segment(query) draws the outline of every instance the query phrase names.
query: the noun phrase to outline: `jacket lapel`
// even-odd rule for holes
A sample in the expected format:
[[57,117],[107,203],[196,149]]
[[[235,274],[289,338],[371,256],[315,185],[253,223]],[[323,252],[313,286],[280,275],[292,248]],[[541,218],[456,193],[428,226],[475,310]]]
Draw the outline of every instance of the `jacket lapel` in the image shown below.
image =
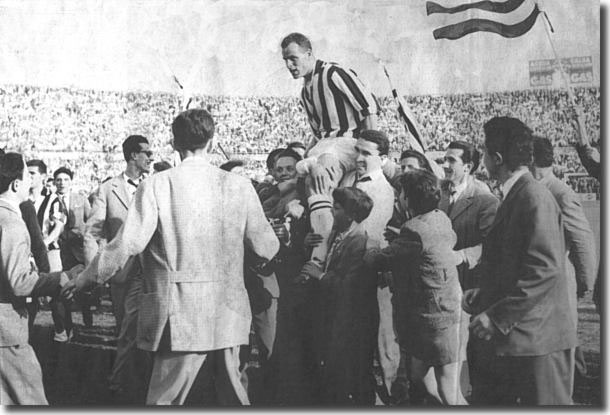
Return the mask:
[[449,217],[452,221],[469,207],[473,203],[472,199],[474,195],[474,184],[470,178],[468,184],[466,188],[455,203],[451,209]]
[[490,231],[498,225],[506,214],[508,205],[509,207],[513,200],[519,192],[520,188],[524,186],[529,180],[533,180],[531,173],[527,172],[520,177],[510,190],[508,194],[505,198],[501,203],[496,213],[495,219],[491,227],[490,226]]
[[122,176],[118,176],[113,180],[112,187],[112,191],[116,196],[123,205],[127,210],[129,206],[129,198],[125,184],[123,180],[122,181]]

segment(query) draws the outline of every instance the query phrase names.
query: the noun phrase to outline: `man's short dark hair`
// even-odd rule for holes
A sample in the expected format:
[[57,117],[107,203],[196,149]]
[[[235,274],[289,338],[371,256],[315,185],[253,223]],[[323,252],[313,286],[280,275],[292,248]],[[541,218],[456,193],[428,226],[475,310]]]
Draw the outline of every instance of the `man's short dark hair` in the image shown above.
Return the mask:
[[220,165],[219,169],[220,168],[221,169],[229,172],[233,170],[234,168],[239,167],[243,167],[245,164],[243,160],[230,160]]
[[280,158],[289,157],[293,158],[296,161],[294,162],[298,162],[303,159],[302,158],[298,153],[293,150],[289,148],[287,148],[281,152],[276,156],[275,163],[277,163],[277,162]]
[[286,148],[276,148],[270,152],[266,160],[266,165],[268,170],[270,171],[274,169],[275,167],[275,163],[277,159],[279,154],[286,150]]
[[311,42],[306,36],[300,33],[294,32],[288,35],[282,39],[281,44],[281,48],[284,49],[292,43],[297,43],[300,47],[310,51],[312,50]]
[[287,146],[288,149],[300,148],[304,150],[306,150],[306,147],[304,143],[297,141],[293,142],[290,142]]
[[179,151],[192,151],[204,148],[213,137],[215,128],[213,119],[208,111],[201,109],[190,109],[179,114],[172,123],[172,131],[174,138],[174,148]]
[[497,153],[501,155],[505,164],[510,171],[514,171],[521,166],[525,166],[529,167],[532,163],[533,155],[533,134],[531,129],[518,119],[509,117],[495,117],[484,124],[485,142],[486,151],[490,154]]
[[425,170],[414,170],[403,173],[400,177],[401,188],[405,193],[406,197],[408,198],[409,208],[413,210],[416,215],[427,213],[437,208],[441,197],[441,192],[438,179],[434,174]]
[[368,217],[373,207],[373,201],[365,192],[360,189],[353,187],[347,187],[343,188],[334,189],[332,194],[334,202],[342,206],[346,213],[354,219],[358,223],[360,223]]
[[471,163],[472,167],[471,166],[470,173],[474,172],[478,169],[480,162],[480,155],[478,151],[474,145],[465,141],[458,140],[452,142],[448,145],[448,149],[456,149],[464,151],[461,157],[463,164]]
[[157,172],[159,172],[167,170],[171,168],[172,166],[169,162],[165,161],[162,160],[153,164],[153,170]]
[[9,188],[12,182],[16,180],[20,180],[23,178],[24,170],[24,160],[21,154],[13,152],[8,152],[0,156],[0,194],[5,193]]
[[141,149],[140,144],[149,144],[148,140],[144,136],[138,135],[131,135],[125,139],[122,145],[122,148],[125,161],[130,161],[132,153],[138,153]]
[[554,161],[554,151],[553,146],[551,142],[548,138],[538,136],[534,136],[534,151],[533,149],[534,166],[543,168],[552,166]]
[[27,161],[26,166],[29,167],[37,167],[39,174],[46,174],[47,172],[47,167],[45,163],[42,160],[38,159],[34,159]]
[[400,159],[401,161],[407,158],[415,158],[418,162],[420,168],[428,171],[433,172],[431,167],[428,161],[424,155],[418,151],[411,149],[407,149],[401,153]]
[[376,130],[363,130],[360,134],[358,138],[371,142],[376,144],[380,155],[388,155],[389,149],[389,140],[387,136],[384,132]]
[[54,179],[56,179],[59,174],[66,174],[71,178],[69,179],[73,179],[73,173],[68,167],[64,166],[61,167],[54,171],[53,176]]

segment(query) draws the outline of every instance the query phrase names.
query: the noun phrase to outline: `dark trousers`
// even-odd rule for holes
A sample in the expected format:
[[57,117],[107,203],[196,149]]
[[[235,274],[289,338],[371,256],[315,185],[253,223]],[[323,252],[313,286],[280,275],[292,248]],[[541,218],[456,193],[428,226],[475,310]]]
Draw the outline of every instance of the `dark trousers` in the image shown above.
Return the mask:
[[[72,301],[67,301],[59,299],[52,299],[51,306],[52,316],[56,332],[59,333],[65,330],[69,332],[73,329],[72,312]],[[94,292],[82,292],[75,295],[74,300],[79,306],[81,310],[83,318],[83,322],[86,327],[91,327],[93,318],[92,315],[91,306],[97,302],[97,296],[99,296],[99,290],[94,290]],[[66,245],[65,247],[60,241],[61,250],[60,252],[62,264],[62,269],[66,271],[81,263]]]
[[[499,357],[488,354],[483,357],[488,366],[482,366],[482,360],[475,361],[476,376],[470,378],[474,380],[473,385],[473,405],[524,405],[528,406],[549,405],[571,405],[574,374],[574,349],[568,349],[540,356],[508,357]],[[478,376],[482,374],[485,382]],[[483,374],[479,371],[483,369]]]

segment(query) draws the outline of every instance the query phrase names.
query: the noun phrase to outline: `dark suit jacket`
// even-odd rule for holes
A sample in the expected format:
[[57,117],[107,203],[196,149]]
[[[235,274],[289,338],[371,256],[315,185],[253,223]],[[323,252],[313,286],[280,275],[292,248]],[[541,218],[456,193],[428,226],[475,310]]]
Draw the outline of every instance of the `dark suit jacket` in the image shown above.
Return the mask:
[[31,242],[31,251],[38,270],[42,272],[49,272],[50,268],[47,248],[44,242],[42,232],[37,220],[36,210],[33,203],[29,200],[28,200],[20,204],[20,209],[23,221],[25,222]]
[[483,245],[482,264],[482,279],[479,296],[470,297],[474,313],[486,312],[501,333],[491,338],[497,356],[538,356],[575,347],[577,343],[576,326],[569,309],[569,295],[565,270],[565,249],[561,211],[551,193],[528,172],[518,179],[498,209],[495,220]]
[[314,324],[318,369],[321,375],[322,404],[358,403],[370,405],[374,403],[374,390],[370,371],[373,363],[373,357],[377,339],[377,330],[379,322],[377,299],[377,275],[365,266],[363,261],[367,240],[366,232],[361,228],[356,228],[339,243],[328,259],[327,271],[319,282],[319,292],[314,297],[316,318]]
[[91,208],[87,197],[76,192],[71,192],[67,215],[67,221],[63,231],[59,238],[62,260],[62,265],[64,269],[69,269],[76,265],[85,263],[83,249],[83,238],[85,230],[85,224],[90,214]]
[[[453,250],[458,250],[474,247],[482,243],[492,224],[500,202],[490,191],[478,186],[471,177],[467,186],[458,199],[450,209],[449,194],[444,192],[439,203],[439,209],[446,213],[451,220],[453,229],[457,236],[457,242]],[[463,289],[479,287],[480,272],[478,266],[472,267],[465,263],[458,266],[459,279]],[[465,252],[470,263],[476,264],[480,257],[471,250],[466,249]]]

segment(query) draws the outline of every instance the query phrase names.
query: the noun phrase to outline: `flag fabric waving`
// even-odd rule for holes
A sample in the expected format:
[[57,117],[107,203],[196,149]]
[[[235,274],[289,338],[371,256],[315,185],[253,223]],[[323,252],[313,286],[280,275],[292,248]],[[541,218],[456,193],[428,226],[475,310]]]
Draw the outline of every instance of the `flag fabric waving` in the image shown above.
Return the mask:
[[465,3],[452,7],[446,7],[431,1],[426,2],[426,10],[428,16],[435,14],[450,18],[455,22],[451,24],[444,24],[433,32],[434,38],[455,40],[472,33],[481,31],[495,33],[508,38],[518,37],[529,31],[535,23],[540,12],[536,3],[532,0],[519,0],[491,1],[487,0],[469,3]]
[[425,136],[422,132],[422,128],[418,123],[415,116],[410,110],[404,99],[393,86],[391,79],[387,70],[384,65],[383,69],[385,74],[389,81],[392,94],[397,105],[398,118],[404,126],[407,133],[407,137],[408,147],[422,153],[427,160],[434,174],[440,179],[444,179],[444,171],[426,151],[427,147]]
[[385,74],[388,79],[392,93],[397,105],[398,117],[403,125],[409,137],[410,141],[414,142],[411,146],[414,144],[415,149],[423,153],[426,149],[426,145],[425,140],[420,132],[421,130],[417,122],[415,117],[409,109],[402,96],[398,94],[397,90],[393,87],[391,79],[387,70],[384,65],[383,69]]

